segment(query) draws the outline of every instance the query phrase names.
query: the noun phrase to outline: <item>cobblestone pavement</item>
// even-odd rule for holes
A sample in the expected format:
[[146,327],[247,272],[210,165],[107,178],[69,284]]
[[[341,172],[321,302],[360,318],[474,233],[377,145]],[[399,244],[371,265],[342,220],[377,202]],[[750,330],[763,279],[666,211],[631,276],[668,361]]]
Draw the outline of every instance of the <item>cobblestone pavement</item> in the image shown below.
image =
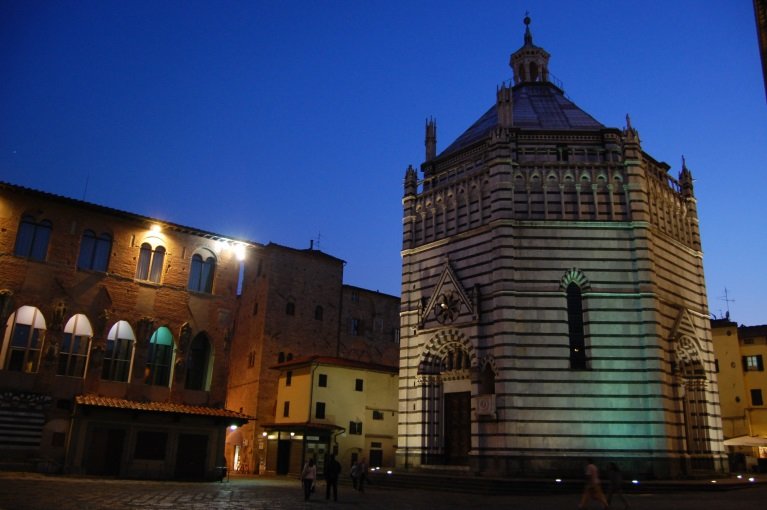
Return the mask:
[[[25,473],[0,473],[0,510],[133,510],[137,509],[208,510],[351,510],[355,508],[370,510],[433,510],[454,509],[483,510],[553,510],[577,508],[579,494],[565,493],[497,495],[479,495],[408,489],[395,489],[370,486],[364,493],[354,492],[350,486],[341,485],[338,503],[324,500],[324,485],[320,485],[309,503],[304,502],[298,480],[283,478],[235,478],[223,483],[193,483],[136,481],[45,476]],[[764,509],[767,501],[767,486],[761,486],[725,491],[679,491],[661,494],[627,494],[633,510],[737,510]],[[613,508],[622,509],[622,504],[618,503]]]

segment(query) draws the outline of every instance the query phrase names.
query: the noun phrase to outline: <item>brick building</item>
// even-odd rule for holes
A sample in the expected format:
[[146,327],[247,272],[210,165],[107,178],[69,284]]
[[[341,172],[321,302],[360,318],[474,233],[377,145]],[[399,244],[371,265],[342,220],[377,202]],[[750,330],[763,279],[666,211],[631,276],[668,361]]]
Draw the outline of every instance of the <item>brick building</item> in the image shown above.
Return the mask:
[[624,470],[647,476],[667,477],[726,470],[693,177],[683,161],[675,179],[669,166],[646,153],[628,117],[624,129],[605,126],[574,104],[549,72],[549,53],[534,44],[527,17],[523,45],[509,58],[514,80],[496,87],[495,103],[439,154],[434,120],[426,124],[426,157],[419,176],[412,166],[406,171],[403,196],[402,311],[398,464],[407,467],[445,466],[503,475],[580,474],[586,458],[620,463]]
[[[203,479],[214,477],[225,460],[226,435],[231,425],[243,426],[252,418],[272,423],[278,373],[266,368],[297,355],[323,354],[396,364],[399,299],[394,297],[342,284],[344,262],[314,249],[298,250],[272,244],[264,245],[0,182],[0,468],[39,469],[130,477]],[[257,423],[237,429],[238,436],[248,432],[260,433]],[[261,460],[250,458],[251,471]]]
[[45,469],[63,469],[69,472],[155,478],[211,478],[221,462],[227,425],[246,423],[247,416],[225,409],[229,351],[238,299],[239,260],[232,247],[245,251],[249,244],[211,233],[4,183],[0,185],[0,318],[2,346],[0,350],[0,455],[6,467],[29,468],[33,462],[45,463]]
[[227,460],[234,469],[241,472],[267,472],[263,424],[273,423],[275,419],[279,371],[270,368],[277,364],[312,355],[346,358],[389,365],[398,365],[399,298],[381,293],[343,284],[343,261],[312,248],[301,250],[273,244],[260,247],[256,253],[245,261],[245,276],[237,322],[237,333],[232,344],[231,368],[227,407],[255,417],[254,421],[229,434],[227,442]]

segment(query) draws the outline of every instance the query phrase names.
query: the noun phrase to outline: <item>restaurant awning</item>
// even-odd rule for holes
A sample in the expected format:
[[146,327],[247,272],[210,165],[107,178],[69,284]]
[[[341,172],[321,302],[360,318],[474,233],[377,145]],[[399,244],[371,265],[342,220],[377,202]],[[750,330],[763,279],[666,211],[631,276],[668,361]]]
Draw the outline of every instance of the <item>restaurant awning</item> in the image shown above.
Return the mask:
[[724,446],[736,446],[759,447],[767,447],[767,438],[759,436],[750,436],[746,435],[728,439],[724,441]]

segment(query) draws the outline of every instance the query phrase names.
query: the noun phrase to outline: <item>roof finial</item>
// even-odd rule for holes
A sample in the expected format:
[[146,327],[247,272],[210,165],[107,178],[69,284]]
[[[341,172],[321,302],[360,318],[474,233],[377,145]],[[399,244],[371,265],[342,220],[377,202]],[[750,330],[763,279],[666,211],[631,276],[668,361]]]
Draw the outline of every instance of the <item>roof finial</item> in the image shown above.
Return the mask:
[[531,20],[529,16],[529,11],[526,11],[525,17],[523,21],[526,26],[524,38],[524,44],[527,45],[532,45],[532,37],[529,26],[531,22]]

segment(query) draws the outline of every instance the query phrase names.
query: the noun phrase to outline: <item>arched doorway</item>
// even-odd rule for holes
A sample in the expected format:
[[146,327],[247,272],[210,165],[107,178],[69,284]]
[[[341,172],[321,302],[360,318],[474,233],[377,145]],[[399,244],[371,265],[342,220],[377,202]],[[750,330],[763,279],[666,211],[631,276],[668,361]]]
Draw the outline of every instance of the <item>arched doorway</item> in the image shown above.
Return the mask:
[[418,369],[418,379],[422,386],[423,430],[424,455],[423,464],[468,465],[471,446],[471,420],[472,372],[477,366],[474,350],[468,340],[455,330],[438,333],[426,347]]

